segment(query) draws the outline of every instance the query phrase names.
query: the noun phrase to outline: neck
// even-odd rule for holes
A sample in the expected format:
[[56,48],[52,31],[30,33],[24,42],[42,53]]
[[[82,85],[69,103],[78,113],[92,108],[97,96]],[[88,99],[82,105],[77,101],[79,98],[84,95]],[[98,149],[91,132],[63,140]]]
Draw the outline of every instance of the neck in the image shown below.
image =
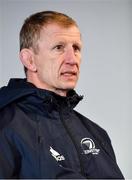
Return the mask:
[[38,80],[38,78],[32,78],[31,76],[27,76],[27,82],[29,82],[35,85],[37,88],[42,89],[48,90],[53,92],[61,96],[66,96],[68,91],[68,90],[63,89],[55,88],[50,87],[43,83]]

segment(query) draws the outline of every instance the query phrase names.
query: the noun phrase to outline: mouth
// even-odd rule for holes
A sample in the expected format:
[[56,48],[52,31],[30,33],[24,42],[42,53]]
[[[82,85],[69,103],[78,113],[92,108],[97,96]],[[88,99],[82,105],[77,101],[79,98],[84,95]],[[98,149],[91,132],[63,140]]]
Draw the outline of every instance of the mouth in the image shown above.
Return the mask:
[[74,83],[73,82],[75,83],[77,81],[78,77],[78,73],[74,71],[64,71],[66,72],[62,72],[61,75],[62,81],[72,83],[70,82]]
[[64,71],[66,72],[62,72],[61,75],[67,77],[77,76],[77,72],[73,71]]

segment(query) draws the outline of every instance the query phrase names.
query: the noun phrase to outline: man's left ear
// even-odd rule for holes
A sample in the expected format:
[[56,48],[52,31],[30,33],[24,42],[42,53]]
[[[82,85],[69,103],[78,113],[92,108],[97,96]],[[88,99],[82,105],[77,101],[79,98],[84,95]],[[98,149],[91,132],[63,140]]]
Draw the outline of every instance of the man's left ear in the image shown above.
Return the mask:
[[21,50],[19,56],[22,63],[29,71],[36,72],[37,70],[36,66],[34,62],[34,58],[32,50],[25,48]]

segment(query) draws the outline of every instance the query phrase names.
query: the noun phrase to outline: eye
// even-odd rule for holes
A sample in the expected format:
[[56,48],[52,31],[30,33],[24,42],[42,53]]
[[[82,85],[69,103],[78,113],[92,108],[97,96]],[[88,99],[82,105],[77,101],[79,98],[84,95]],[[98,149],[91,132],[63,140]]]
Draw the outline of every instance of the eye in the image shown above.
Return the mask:
[[59,51],[60,51],[64,49],[64,46],[61,44],[59,44],[55,46],[54,49],[55,49]]
[[79,51],[80,52],[81,51],[81,47],[78,45],[73,45],[73,48],[75,52]]

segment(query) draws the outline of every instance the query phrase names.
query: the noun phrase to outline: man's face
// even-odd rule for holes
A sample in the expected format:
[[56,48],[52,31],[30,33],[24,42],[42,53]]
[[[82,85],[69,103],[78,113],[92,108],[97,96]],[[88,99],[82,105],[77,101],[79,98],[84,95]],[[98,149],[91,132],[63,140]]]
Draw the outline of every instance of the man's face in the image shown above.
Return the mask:
[[82,46],[80,33],[78,28],[76,26],[72,26],[68,28],[64,28],[56,24],[48,24],[41,32],[41,34],[40,39],[38,43],[39,49],[37,54],[34,54],[35,63],[37,70],[37,80],[38,84],[35,85],[39,87],[39,88],[46,89],[56,92],[57,92],[57,90],[60,95],[62,91],[66,93],[69,89],[74,89],[75,86],[77,82],[79,75],[80,64],[81,58],[81,46]]

